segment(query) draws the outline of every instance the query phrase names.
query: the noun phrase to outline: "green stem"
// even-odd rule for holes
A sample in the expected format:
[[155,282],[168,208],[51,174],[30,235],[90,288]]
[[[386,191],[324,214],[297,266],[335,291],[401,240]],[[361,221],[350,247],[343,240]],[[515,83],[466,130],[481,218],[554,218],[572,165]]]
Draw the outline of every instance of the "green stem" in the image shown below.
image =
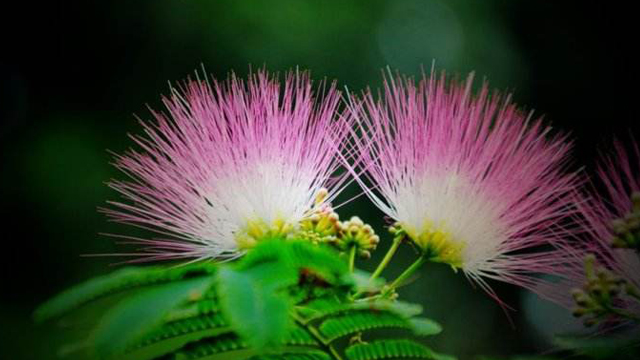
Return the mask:
[[334,360],[343,360],[342,356],[339,353],[333,346],[331,342],[324,338],[317,328],[307,322],[296,314],[295,313],[291,315],[297,323],[301,326],[305,328],[312,336],[315,339],[330,353]]
[[349,252],[349,270],[352,274],[353,273],[355,265],[355,261],[356,251],[357,250],[355,245],[352,245]]
[[371,276],[370,280],[373,280],[377,278],[387,266],[398,248],[403,239],[403,235],[394,237],[393,242],[391,246],[380,263]]
[[[373,273],[370,278],[370,283],[377,278],[387,266],[398,248],[403,239],[403,236],[395,236],[391,246],[388,250],[383,259],[379,264]],[[351,296],[351,300],[356,300],[362,296],[364,292],[360,291]]]
[[384,295],[388,294],[399,286],[407,279],[413,275],[427,260],[426,256],[421,256],[412,264],[401,274],[391,283],[385,291]]

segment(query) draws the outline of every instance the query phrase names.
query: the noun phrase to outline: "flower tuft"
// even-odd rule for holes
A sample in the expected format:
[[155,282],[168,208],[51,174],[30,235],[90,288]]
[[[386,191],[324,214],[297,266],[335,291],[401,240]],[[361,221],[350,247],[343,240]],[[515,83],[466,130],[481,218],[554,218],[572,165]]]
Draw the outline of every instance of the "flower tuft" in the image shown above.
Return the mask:
[[473,74],[463,82],[448,81],[443,73],[422,78],[417,85],[412,78],[390,76],[385,78],[383,94],[378,99],[368,90],[361,99],[351,97],[350,114],[360,126],[349,143],[359,157],[350,169],[369,198],[395,223],[391,230],[397,236],[407,236],[429,260],[445,263],[462,271],[495,298],[485,279],[500,280],[535,290],[540,280],[533,273],[554,273],[557,265],[564,261],[561,253],[547,246],[561,242],[574,232],[566,222],[575,210],[571,202],[571,192],[580,182],[579,174],[566,171],[571,144],[563,134],[555,135],[542,122],[519,110],[509,97],[496,92],[491,93],[485,83],[475,96],[472,91]]
[[613,155],[602,157],[597,170],[598,178],[588,192],[576,194],[583,199],[576,201],[579,211],[577,218],[583,231],[578,238],[563,250],[576,259],[584,259],[585,269],[571,268],[564,271],[573,275],[568,280],[549,290],[559,295],[566,293],[568,288],[574,288],[572,297],[564,301],[565,306],[576,306],[574,315],[584,317],[585,325],[590,326],[604,322],[633,323],[640,326],[640,255],[638,247],[638,214],[640,210],[640,155],[637,144],[633,144],[631,153],[619,142],[615,142]]
[[315,93],[308,72],[289,72],[283,82],[265,71],[250,74],[246,82],[232,74],[225,82],[196,79],[183,82],[163,99],[167,112],[152,112],[154,121],[141,121],[145,134],[131,137],[142,150],[131,150],[123,155],[116,155],[115,164],[130,180],[113,180],[109,185],[121,194],[124,200],[111,202],[111,208],[104,210],[111,219],[151,230],[158,234],[157,239],[131,239],[146,249],[138,255],[147,260],[183,258],[201,259],[206,258],[220,259],[236,257],[264,238],[285,236],[300,228],[302,222],[313,216],[312,210],[328,205],[345,186],[347,174],[335,175],[340,163],[341,143],[351,126],[337,111],[340,95],[334,85],[328,86],[323,82]]
[[371,251],[376,249],[379,242],[379,238],[375,233],[373,229],[370,225],[366,224],[357,216],[353,216],[350,220],[340,223],[340,231],[339,244],[342,249],[348,249],[352,247],[355,247],[361,257],[366,258],[370,258],[371,254]]

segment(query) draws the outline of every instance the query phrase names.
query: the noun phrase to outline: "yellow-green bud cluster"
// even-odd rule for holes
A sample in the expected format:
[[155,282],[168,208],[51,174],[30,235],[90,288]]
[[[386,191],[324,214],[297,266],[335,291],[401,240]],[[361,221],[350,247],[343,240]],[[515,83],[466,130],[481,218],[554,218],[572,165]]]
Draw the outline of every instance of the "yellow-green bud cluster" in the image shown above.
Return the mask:
[[326,201],[328,194],[327,189],[320,189],[315,200],[315,206],[310,210],[310,214],[300,222],[299,231],[294,234],[294,236],[316,243],[328,243],[334,245],[340,250],[345,251],[355,248],[357,254],[366,258],[370,257],[370,250],[375,249],[379,241],[379,237],[374,232],[371,226],[366,224],[359,218],[354,216],[348,221],[341,222],[338,215]]
[[612,220],[612,227],[615,234],[612,240],[613,247],[618,248],[624,248],[635,249],[636,251],[640,251],[640,192],[634,192],[631,196],[633,207],[623,218]]
[[236,241],[239,248],[245,250],[253,248],[260,241],[267,238],[276,238],[288,236],[293,230],[293,226],[281,219],[276,219],[270,224],[258,219],[259,220],[252,220],[248,221],[246,227],[241,231],[236,234]]
[[415,245],[419,247],[424,256],[431,261],[449,264],[455,271],[463,266],[463,260],[462,256],[465,243],[457,241],[454,239],[451,233],[442,228],[432,226],[427,221],[420,231],[404,225],[398,222],[391,226],[389,230],[395,238],[407,236]]
[[584,317],[584,324],[587,326],[592,326],[614,314],[615,304],[615,300],[625,288],[627,284],[625,280],[615,275],[605,268],[595,266],[595,256],[588,254],[585,258],[585,264],[586,282],[581,289],[579,288],[572,289],[572,296],[576,305],[573,311],[573,315],[577,317]]
[[340,227],[339,216],[330,206],[326,205],[313,210],[312,214],[300,223],[300,233],[297,235],[314,243],[336,243]]
[[379,238],[375,233],[373,229],[370,225],[366,224],[358,217],[354,216],[350,220],[339,223],[340,229],[337,241],[338,247],[345,250],[355,246],[358,255],[365,258],[369,258],[371,256],[370,251],[375,249],[379,242]]
[[388,228],[388,232],[392,234],[394,238],[403,238],[407,235],[401,224],[402,223],[397,222]]

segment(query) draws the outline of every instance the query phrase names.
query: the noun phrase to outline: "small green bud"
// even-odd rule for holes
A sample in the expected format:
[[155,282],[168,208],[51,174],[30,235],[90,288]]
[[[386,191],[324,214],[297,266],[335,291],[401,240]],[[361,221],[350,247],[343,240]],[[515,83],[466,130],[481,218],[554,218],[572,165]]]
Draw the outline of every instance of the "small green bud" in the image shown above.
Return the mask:
[[370,225],[366,224],[359,218],[354,216],[350,220],[340,223],[339,226],[338,242],[340,247],[346,249],[355,246],[360,256],[366,258],[371,258],[370,250],[374,250],[377,246],[380,240]]
[[590,306],[594,303],[593,302],[590,297],[586,296],[585,296],[575,300],[576,304],[581,307],[592,307]]
[[609,272],[604,268],[602,267],[600,267],[596,269],[596,275],[600,281],[605,281],[611,277]]
[[594,254],[587,254],[584,259],[585,268],[585,272],[588,280],[591,281],[594,277],[594,269],[596,258]]
[[614,284],[609,287],[609,296],[613,297],[617,296],[620,292],[621,291],[620,287]]
[[596,296],[600,297],[601,295],[602,297],[603,291],[602,287],[600,284],[596,284],[590,288],[590,292]]
[[578,299],[586,296],[586,295],[582,289],[577,288],[573,288],[572,290],[571,288],[571,294],[573,298],[573,299],[577,301]]
[[631,198],[630,196],[632,202],[634,210],[635,209],[640,209],[640,192],[636,191],[634,191],[633,193],[632,191]]
[[640,291],[637,287],[630,283],[626,283],[625,281],[625,291],[628,295],[636,297],[640,297]]
[[581,307],[576,307],[578,308],[574,308],[572,312],[572,315],[577,318],[581,317],[587,314],[588,313],[586,309]]
[[627,231],[627,227],[625,221],[621,219],[615,219],[611,221],[611,224],[613,229],[616,234],[622,234],[626,232]]
[[612,244],[613,248],[626,248],[627,244],[619,237],[618,236],[614,236],[612,239]]

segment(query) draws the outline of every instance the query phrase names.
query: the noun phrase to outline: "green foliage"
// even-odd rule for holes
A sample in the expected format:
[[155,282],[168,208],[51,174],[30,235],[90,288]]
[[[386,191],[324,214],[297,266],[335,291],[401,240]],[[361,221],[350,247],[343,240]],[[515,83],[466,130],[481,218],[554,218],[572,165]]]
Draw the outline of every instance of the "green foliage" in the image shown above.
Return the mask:
[[126,269],[85,283],[58,296],[38,310],[36,316],[39,320],[60,318],[102,298],[119,297],[105,312],[96,313],[96,327],[78,338],[67,353],[82,349],[85,358],[134,360],[171,359],[238,359],[345,360],[343,345],[339,345],[341,338],[364,339],[374,330],[384,328],[398,329],[407,334],[402,339],[353,345],[346,352],[347,358],[385,358],[391,355],[438,359],[446,359],[406,337],[434,335],[441,331],[441,327],[431,320],[416,317],[422,310],[420,306],[381,298],[354,300],[352,295],[363,290],[374,291],[381,289],[383,283],[366,281],[367,274],[350,272],[345,260],[333,249],[301,241],[274,239],[260,243],[242,259],[226,264],[203,263],[179,267]]
[[176,352],[175,357],[176,360],[180,359],[189,360],[195,359],[202,360],[231,359],[262,359],[279,358],[279,356],[285,356],[295,358],[294,355],[301,356],[307,354],[311,354],[312,358],[318,358],[322,352],[316,348],[307,345],[312,345],[316,343],[308,336],[302,334],[307,333],[301,329],[297,329],[288,337],[284,343],[298,346],[282,346],[277,353],[269,354],[263,354],[258,350],[251,348],[249,344],[236,335],[232,334],[226,334],[208,338],[189,344]]
[[[548,356],[516,356],[514,357],[508,358],[508,360],[560,360],[560,358],[556,358]],[[481,356],[476,359],[479,360],[507,360],[507,358],[499,358],[493,357]]]
[[427,347],[412,340],[400,339],[402,340],[380,340],[366,344],[357,344],[349,347],[346,351],[347,358],[350,360],[370,360],[396,358],[414,358],[438,360],[452,360],[456,358],[450,356],[438,354]]
[[330,318],[322,323],[319,329],[328,341],[332,341],[337,338],[367,330],[382,328],[392,327],[405,329],[413,331],[416,335],[433,335],[441,332],[441,327],[436,323],[427,319],[406,319],[390,312],[366,311],[348,312],[338,317]]
[[306,351],[308,352],[300,353],[281,354],[275,355],[268,355],[258,356],[250,358],[250,360],[331,360],[331,357],[327,354],[323,352],[319,351]]
[[640,339],[637,332],[634,334],[629,334],[616,336],[612,335],[603,335],[597,336],[593,335],[573,336],[555,336],[554,341],[557,346],[594,359],[608,359],[612,358],[619,359],[636,359],[640,358]]
[[314,245],[306,241],[294,240],[271,239],[262,242],[239,261],[235,266],[239,270],[247,270],[261,263],[277,263],[281,265],[282,274],[262,274],[266,282],[270,281],[270,277],[279,277],[278,282],[288,282],[293,285],[297,282],[301,270],[311,270],[320,279],[331,284],[338,284],[343,282],[342,277],[349,272],[346,262],[331,248],[323,245]]
[[167,313],[185,300],[193,292],[200,293],[210,286],[211,278],[200,277],[166,284],[161,287],[146,289],[120,302],[103,316],[97,327],[93,336],[96,350],[101,357],[106,357],[124,350],[129,344],[153,329]]
[[218,275],[218,280],[220,288],[221,303],[234,329],[254,347],[260,349],[270,346],[275,346],[281,343],[291,325],[289,314],[293,306],[292,302],[280,292],[287,283],[286,274],[284,277],[272,276],[266,282],[260,274],[278,274],[282,267],[277,263],[265,263],[257,266],[248,271],[240,271],[229,268],[223,268]]
[[[274,239],[260,244],[235,265],[221,268],[217,276],[222,306],[235,330],[255,348],[260,349],[280,345],[292,324],[290,316],[294,303],[314,294],[318,288],[339,286],[348,270],[345,263],[338,258],[332,250],[301,241],[286,241]],[[300,289],[292,288],[300,284],[309,285]]]
[[126,291],[148,286],[164,284],[192,277],[211,275],[217,270],[214,264],[204,262],[168,268],[164,267],[124,268],[107,275],[98,277],[64,291],[39,307],[34,314],[35,321],[41,322],[61,316],[86,304],[100,298]]
[[337,315],[344,312],[359,310],[384,311],[390,312],[404,318],[409,318],[418,315],[423,311],[420,305],[408,303],[400,301],[393,301],[385,299],[376,299],[367,301],[349,302],[344,302],[333,299],[322,298],[310,302],[299,308],[299,311],[306,316],[308,320],[314,320],[333,315]]
[[241,359],[248,358],[255,355],[255,352],[249,349],[247,343],[234,334],[225,334],[200,341],[187,345],[176,353],[175,360],[185,360],[198,359],[205,360],[222,359]]
[[122,359],[152,359],[179,349],[190,343],[203,339],[231,333],[232,329],[227,324],[220,314],[211,314],[198,317],[167,322],[163,324],[139,338],[137,342],[131,343],[123,355]]

